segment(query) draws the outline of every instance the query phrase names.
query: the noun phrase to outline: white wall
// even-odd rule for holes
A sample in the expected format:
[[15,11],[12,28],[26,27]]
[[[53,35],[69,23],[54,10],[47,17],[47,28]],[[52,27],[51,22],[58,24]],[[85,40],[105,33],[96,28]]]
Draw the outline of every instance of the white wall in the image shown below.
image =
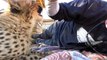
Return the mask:
[[0,11],[3,10],[7,9],[8,5],[9,7],[8,3],[3,0],[0,0]]

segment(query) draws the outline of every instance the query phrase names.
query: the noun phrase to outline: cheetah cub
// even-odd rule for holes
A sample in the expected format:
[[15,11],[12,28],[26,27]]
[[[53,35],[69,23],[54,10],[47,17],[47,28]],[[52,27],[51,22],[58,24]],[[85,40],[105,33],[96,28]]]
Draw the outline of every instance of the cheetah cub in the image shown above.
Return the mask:
[[38,13],[37,11],[38,9],[38,3],[34,0],[8,0],[8,2],[10,6],[9,11],[5,12],[4,13],[0,15],[0,60],[39,60],[41,58],[42,54],[37,55],[36,51],[35,53],[30,52],[31,42],[31,40],[30,39],[32,30],[35,24],[35,22],[41,18]]

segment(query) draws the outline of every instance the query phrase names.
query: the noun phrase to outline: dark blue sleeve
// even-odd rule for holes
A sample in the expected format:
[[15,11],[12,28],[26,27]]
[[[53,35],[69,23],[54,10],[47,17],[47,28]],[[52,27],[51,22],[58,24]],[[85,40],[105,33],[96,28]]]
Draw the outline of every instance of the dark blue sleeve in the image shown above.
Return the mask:
[[[87,0],[74,0],[68,3],[60,3],[60,9],[58,13],[54,16],[50,16],[54,19],[56,19],[60,20],[64,19],[65,20],[76,19],[79,15],[83,14],[88,4],[89,3],[91,3]],[[89,0],[91,1],[93,0]]]
[[62,20],[63,19],[67,21],[73,20],[78,23],[86,25],[86,24],[90,24],[98,20],[102,20],[106,18],[104,17],[107,16],[107,2],[105,2],[101,0],[74,0],[68,3],[60,3],[60,9],[58,13],[54,16],[52,16],[50,17],[56,20]]

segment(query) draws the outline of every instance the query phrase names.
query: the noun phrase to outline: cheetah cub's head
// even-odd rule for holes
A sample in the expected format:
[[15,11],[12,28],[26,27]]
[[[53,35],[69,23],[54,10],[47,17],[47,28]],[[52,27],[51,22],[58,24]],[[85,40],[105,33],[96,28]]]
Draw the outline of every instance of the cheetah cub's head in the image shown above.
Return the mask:
[[10,12],[15,14],[18,15],[19,15],[26,18],[27,20],[33,18],[34,17],[38,17],[38,15],[39,15],[37,11],[38,11],[38,6],[39,6],[43,7],[44,5],[44,4],[43,0],[8,0],[8,2],[10,6]]

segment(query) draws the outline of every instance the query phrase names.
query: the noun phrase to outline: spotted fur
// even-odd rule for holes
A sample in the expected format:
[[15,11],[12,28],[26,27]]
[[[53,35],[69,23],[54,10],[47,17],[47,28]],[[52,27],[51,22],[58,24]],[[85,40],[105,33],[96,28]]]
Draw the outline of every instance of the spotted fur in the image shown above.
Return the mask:
[[30,49],[31,45],[31,41],[30,39],[33,27],[34,27],[35,23],[35,21],[36,23],[38,19],[39,21],[40,17],[39,14],[37,12],[38,8],[38,4],[33,0],[8,0],[9,5],[10,3],[10,8],[9,10],[11,11],[5,12],[4,13],[0,15],[0,60],[37,60],[41,58],[42,54],[38,55],[37,54],[39,53],[31,53]]

